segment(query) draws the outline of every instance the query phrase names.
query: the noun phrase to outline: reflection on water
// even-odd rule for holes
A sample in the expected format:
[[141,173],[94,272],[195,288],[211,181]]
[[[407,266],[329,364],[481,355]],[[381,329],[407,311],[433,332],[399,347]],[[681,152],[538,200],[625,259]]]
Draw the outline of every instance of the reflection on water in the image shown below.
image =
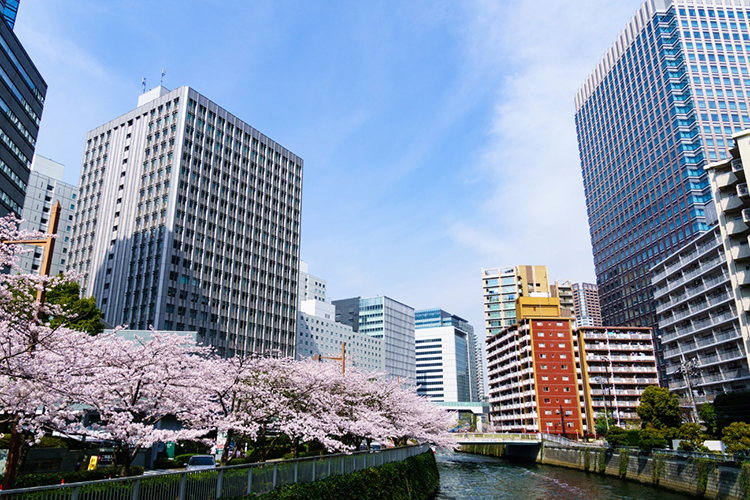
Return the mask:
[[564,468],[527,463],[512,462],[502,459],[462,453],[437,454],[438,466],[440,473],[440,490],[435,498],[444,500],[477,499],[550,500],[596,499],[645,500],[685,500],[689,497],[648,486],[611,477]]

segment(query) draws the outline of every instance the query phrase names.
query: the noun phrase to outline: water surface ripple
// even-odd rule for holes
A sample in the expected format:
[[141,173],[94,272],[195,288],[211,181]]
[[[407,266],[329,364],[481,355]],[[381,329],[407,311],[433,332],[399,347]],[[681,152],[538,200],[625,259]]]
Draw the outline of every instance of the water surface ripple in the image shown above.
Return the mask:
[[626,500],[684,500],[690,497],[646,485],[592,473],[587,473],[575,470],[537,464],[516,462],[490,457],[462,453],[446,454],[438,453],[437,458],[440,475],[440,490],[435,498],[441,500],[480,499],[545,500],[611,499]]

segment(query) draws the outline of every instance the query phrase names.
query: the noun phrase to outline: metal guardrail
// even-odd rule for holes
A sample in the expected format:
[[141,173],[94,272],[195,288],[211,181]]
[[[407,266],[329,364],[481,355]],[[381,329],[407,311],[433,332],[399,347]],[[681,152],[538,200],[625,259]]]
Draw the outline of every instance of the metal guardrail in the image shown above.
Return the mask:
[[732,462],[741,463],[746,462],[750,463],[750,456],[740,455],[735,455],[717,452],[694,452],[677,450],[657,449],[651,449],[651,455],[661,455],[685,459],[696,458],[708,459],[719,462]]
[[388,448],[377,451],[318,456],[298,459],[229,466],[208,470],[168,472],[150,475],[0,491],[0,500],[11,496],[13,500],[200,500],[240,497],[267,493],[279,486],[313,481],[336,475],[342,475],[391,462],[402,461],[430,450],[429,445],[413,445],[399,448]]

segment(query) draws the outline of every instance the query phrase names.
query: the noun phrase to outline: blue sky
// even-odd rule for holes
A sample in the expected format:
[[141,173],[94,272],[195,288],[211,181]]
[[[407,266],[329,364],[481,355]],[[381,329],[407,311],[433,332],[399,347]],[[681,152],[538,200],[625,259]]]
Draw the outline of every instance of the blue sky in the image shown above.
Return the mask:
[[143,76],[149,89],[158,83],[161,69],[166,68],[165,87],[191,86],[305,159],[301,255],[315,275],[328,279],[330,297],[386,295],[417,308],[440,307],[469,320],[480,333],[483,329],[480,269],[515,264],[548,264],[552,279],[595,280],[574,125],[574,93],[641,4],[634,0],[518,1],[438,1],[323,2],[210,0],[200,1],[22,0],[15,30],[49,86],[36,152],[66,164],[66,180],[76,185],[86,132],[135,107]]

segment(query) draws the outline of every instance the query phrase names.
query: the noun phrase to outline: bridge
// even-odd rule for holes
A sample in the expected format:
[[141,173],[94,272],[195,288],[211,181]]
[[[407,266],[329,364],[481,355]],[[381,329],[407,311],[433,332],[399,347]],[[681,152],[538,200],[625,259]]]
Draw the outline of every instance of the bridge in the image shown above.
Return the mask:
[[551,442],[567,446],[586,447],[600,447],[601,443],[598,444],[575,440],[570,439],[556,434],[540,433],[466,433],[458,432],[453,434],[457,445],[488,444],[537,446],[545,442]]
[[453,434],[457,445],[490,444],[515,445],[524,445],[539,446],[543,441],[543,434],[539,433],[459,433]]

